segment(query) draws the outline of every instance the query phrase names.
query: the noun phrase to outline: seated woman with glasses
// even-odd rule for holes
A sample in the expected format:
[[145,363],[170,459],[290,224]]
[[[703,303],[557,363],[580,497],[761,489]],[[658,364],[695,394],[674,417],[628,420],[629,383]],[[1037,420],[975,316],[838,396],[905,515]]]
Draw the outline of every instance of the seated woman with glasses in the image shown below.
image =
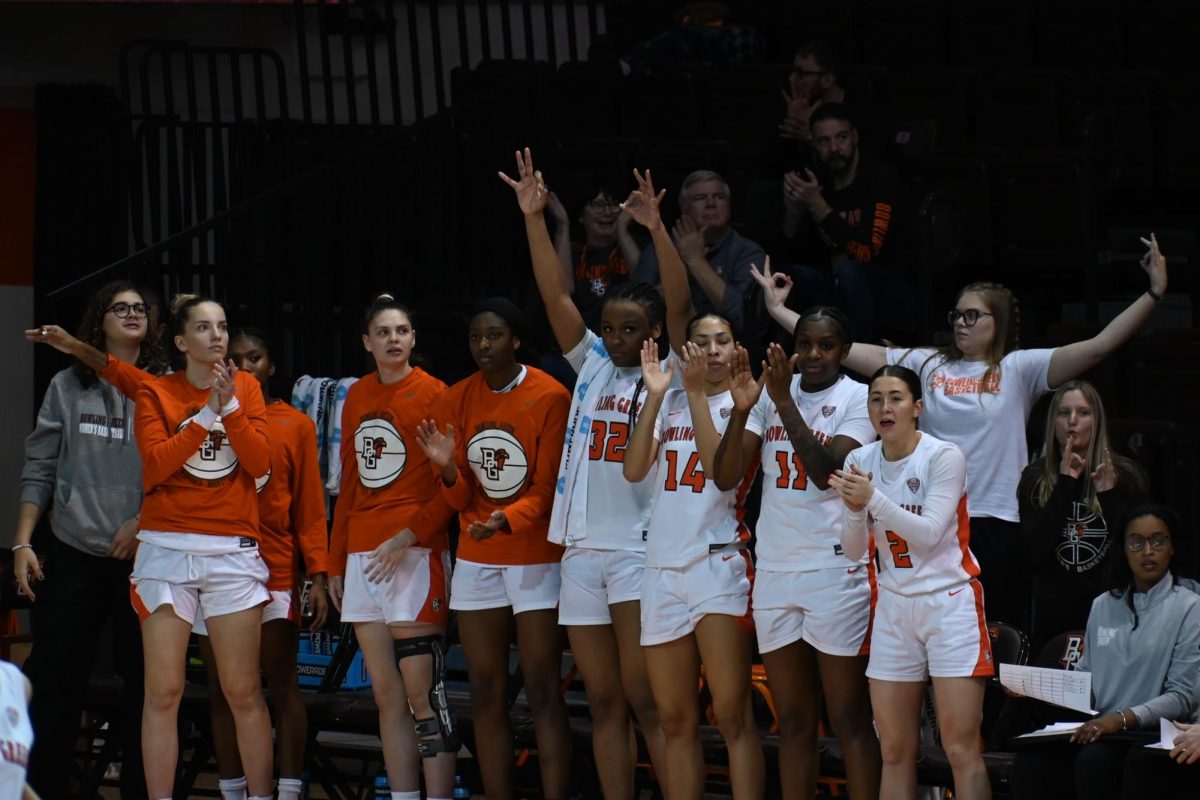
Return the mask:
[[[1148,792],[1144,757],[1146,740],[1128,736],[1131,731],[1148,730],[1156,738],[1160,719],[1188,720],[1196,708],[1195,683],[1200,670],[1200,596],[1181,585],[1173,571],[1177,548],[1186,534],[1175,511],[1157,504],[1141,504],[1129,509],[1123,529],[1123,557],[1114,562],[1112,588],[1092,601],[1079,670],[1092,673],[1092,704],[1100,713],[1076,729],[1069,742],[1046,743],[1020,752],[1008,776],[1014,798],[1083,798],[1095,800],[1175,796]],[[1159,767],[1168,766],[1164,756]]]
[[600,308],[617,286],[628,281],[633,266],[637,264],[641,250],[630,233],[631,216],[621,213],[618,197],[623,197],[597,178],[591,178],[580,195],[588,198],[582,205],[576,219],[583,231],[583,240],[572,240],[570,215],[558,195],[551,192],[547,209],[555,223],[554,241],[555,249],[564,271],[567,288],[589,328],[598,330]]
[[[1154,310],[1167,288],[1167,262],[1152,233],[1141,265],[1150,278],[1150,288],[1093,338],[1052,349],[1019,350],[1020,321],[1017,300],[1008,289],[996,283],[974,283],[963,288],[947,318],[954,331],[951,343],[943,347],[893,348],[855,342],[843,363],[846,368],[868,376],[886,364],[904,365],[921,375],[926,407],[921,419],[921,429],[939,439],[956,443],[966,456],[973,551],[979,561],[990,619],[1024,625],[1028,591],[1020,569],[1017,488],[1022,471],[1029,461],[1024,429],[1032,406],[1040,396],[1098,365],[1136,332]],[[798,316],[783,305],[792,284],[787,277],[765,271],[756,274],[772,317],[790,331]]]

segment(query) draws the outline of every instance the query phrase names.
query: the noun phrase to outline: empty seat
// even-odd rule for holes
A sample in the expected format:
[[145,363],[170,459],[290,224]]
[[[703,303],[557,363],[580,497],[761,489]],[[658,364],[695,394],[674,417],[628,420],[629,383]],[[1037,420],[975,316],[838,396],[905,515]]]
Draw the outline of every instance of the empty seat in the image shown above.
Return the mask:
[[1033,60],[1032,36],[1028,11],[1025,7],[1011,3],[956,3],[951,5],[948,25],[949,61],[954,64],[975,67],[987,70],[1029,67]]
[[1038,9],[1035,26],[1035,61],[1038,66],[1073,70],[1118,68],[1123,65],[1124,43],[1115,9],[1110,5],[1071,2],[1067,3],[1049,3]]
[[932,66],[944,63],[944,30],[941,12],[935,3],[918,0],[910,2],[869,2],[862,5],[856,18],[857,40],[857,57],[863,62],[904,69],[914,66]]

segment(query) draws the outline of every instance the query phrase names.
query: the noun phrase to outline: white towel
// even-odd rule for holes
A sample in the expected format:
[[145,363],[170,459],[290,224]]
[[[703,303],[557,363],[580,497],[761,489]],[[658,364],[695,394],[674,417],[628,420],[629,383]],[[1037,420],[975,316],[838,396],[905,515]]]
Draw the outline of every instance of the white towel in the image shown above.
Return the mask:
[[343,378],[331,387],[332,399],[328,407],[325,445],[328,453],[327,462],[328,466],[325,487],[329,495],[335,495],[339,493],[342,468],[340,450],[342,443],[342,414],[349,389],[358,379],[354,378]]

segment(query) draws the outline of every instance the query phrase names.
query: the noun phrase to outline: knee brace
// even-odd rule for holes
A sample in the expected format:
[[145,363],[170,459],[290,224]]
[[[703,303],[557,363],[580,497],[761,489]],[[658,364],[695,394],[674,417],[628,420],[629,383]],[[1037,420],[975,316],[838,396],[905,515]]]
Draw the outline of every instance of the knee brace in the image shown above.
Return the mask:
[[443,637],[431,635],[393,641],[397,663],[405,659],[427,655],[432,658],[432,680],[428,698],[435,716],[414,720],[420,755],[424,758],[434,757],[441,752],[458,752],[460,745],[452,713],[448,704],[445,691],[445,665]]

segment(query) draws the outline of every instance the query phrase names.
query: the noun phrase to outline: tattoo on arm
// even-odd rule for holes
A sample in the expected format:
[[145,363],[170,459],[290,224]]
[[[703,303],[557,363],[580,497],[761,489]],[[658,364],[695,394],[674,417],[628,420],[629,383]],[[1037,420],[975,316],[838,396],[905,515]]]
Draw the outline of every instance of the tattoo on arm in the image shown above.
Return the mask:
[[828,480],[831,473],[842,465],[829,448],[821,443],[805,423],[794,402],[789,402],[777,408],[788,436],[790,443],[802,462],[809,477],[823,490],[828,488]]

